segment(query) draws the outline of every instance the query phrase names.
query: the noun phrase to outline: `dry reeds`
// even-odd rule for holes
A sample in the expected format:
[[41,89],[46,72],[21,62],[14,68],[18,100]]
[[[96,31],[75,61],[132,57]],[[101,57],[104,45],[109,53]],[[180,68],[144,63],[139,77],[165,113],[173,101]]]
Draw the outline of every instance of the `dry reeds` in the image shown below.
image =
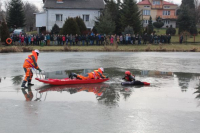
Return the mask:
[[0,50],[1,53],[5,53],[16,52],[31,52],[33,49],[30,47],[21,47],[17,46],[13,46],[11,47],[5,47]]
[[71,51],[71,47],[69,46],[67,46],[65,45],[63,50],[66,51]]

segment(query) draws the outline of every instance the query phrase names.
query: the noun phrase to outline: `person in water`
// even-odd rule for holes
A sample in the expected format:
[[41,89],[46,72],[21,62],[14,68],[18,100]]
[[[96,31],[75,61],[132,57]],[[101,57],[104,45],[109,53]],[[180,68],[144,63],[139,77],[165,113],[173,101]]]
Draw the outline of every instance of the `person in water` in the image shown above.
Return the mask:
[[100,67],[102,68],[98,68],[98,70],[94,70],[93,72],[87,73],[87,74],[83,76],[84,75],[79,75],[75,73],[71,73],[69,76],[69,78],[73,79],[73,77],[74,77],[81,80],[94,79],[101,79],[99,78],[104,79],[109,78],[103,75],[104,71],[104,68]]
[[122,79],[126,81],[133,81],[134,83],[135,79],[135,76],[131,74],[131,72],[130,71],[126,71],[125,73],[125,77],[123,78]]
[[124,80],[128,82],[123,82],[120,84],[125,85],[151,85],[149,83],[145,82],[137,81],[136,82],[135,77],[136,76],[132,75],[130,71],[126,71],[125,73],[125,77],[121,79],[123,79]]
[[29,57],[25,59],[23,66],[25,73],[25,77],[22,83],[21,87],[24,88],[29,88],[25,86],[26,82],[28,82],[28,86],[32,86],[35,85],[31,83],[33,75],[32,69],[34,69],[34,68],[40,71],[39,72],[43,71],[38,67],[38,66],[37,62],[39,54],[39,50],[35,50],[31,52],[33,53],[27,56]]

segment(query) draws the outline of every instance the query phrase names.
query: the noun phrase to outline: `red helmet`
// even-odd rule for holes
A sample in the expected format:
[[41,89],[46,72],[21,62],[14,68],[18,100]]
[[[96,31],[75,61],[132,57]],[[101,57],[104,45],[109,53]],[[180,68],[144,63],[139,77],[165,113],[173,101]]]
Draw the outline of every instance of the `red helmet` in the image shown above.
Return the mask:
[[130,71],[126,71],[125,74],[127,75],[131,75],[131,72]]

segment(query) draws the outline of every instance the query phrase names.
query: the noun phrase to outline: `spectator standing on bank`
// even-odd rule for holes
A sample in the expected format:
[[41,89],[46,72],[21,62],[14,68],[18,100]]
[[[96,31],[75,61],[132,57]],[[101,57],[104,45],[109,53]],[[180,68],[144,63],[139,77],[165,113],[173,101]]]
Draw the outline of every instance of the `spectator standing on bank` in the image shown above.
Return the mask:
[[85,37],[86,44],[88,47],[89,39],[88,33]]
[[53,35],[53,45],[57,45],[57,36],[55,35]]
[[86,36],[84,35],[82,35],[81,39],[82,37],[82,44],[84,47],[85,44]]
[[183,40],[183,34],[181,34],[180,39],[180,44],[182,44]]
[[153,39],[154,37],[154,44],[157,44],[157,35],[155,33]]
[[27,47],[28,45],[28,36],[25,36],[25,43]]
[[171,41],[171,36],[172,35],[168,34],[168,39],[167,37],[168,43],[169,45]]
[[80,46],[82,40],[81,35],[78,35],[78,45]]
[[140,46],[141,42],[142,37],[138,34],[138,43]]
[[114,38],[113,35],[112,36],[111,34],[110,43],[112,46],[114,42]]
[[157,43],[160,44],[160,40],[161,36],[159,34],[157,37]]
[[47,34],[47,45],[50,45],[50,36],[51,35]]
[[54,39],[53,35],[50,35],[50,45],[53,45],[54,43]]
[[72,35],[71,33],[69,37],[70,45],[71,47],[73,40]]
[[22,35],[21,40],[21,45],[24,45],[24,39],[25,41],[24,35]]
[[126,40],[126,44],[128,44],[128,39],[129,37],[127,33],[125,39]]
[[104,36],[102,33],[101,37],[100,41],[101,39],[101,45],[104,45],[104,39],[105,41]]
[[123,44],[123,37],[124,36],[120,35],[120,44]]
[[68,45],[69,37],[67,33],[66,38],[66,45]]
[[73,46],[74,44],[75,46],[75,38],[76,38],[74,34],[72,37]]
[[62,45],[65,45],[66,38],[63,34],[62,39]]
[[135,37],[136,42],[138,43],[139,41],[139,37],[138,33]]
[[148,36],[146,32],[143,37],[143,44],[147,44]]
[[121,36],[117,35],[117,41],[116,39],[117,44],[120,44],[120,37]]

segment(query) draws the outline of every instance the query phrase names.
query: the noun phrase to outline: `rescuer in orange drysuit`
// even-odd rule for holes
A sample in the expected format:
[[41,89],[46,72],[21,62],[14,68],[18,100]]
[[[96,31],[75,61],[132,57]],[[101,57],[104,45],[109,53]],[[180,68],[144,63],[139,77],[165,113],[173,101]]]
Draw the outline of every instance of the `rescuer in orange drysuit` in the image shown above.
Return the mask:
[[26,82],[28,82],[28,86],[32,86],[35,85],[31,83],[32,77],[33,77],[33,73],[31,69],[31,68],[34,69],[34,68],[40,71],[39,72],[43,71],[38,67],[38,66],[37,62],[39,54],[39,50],[35,50],[31,52],[33,53],[27,56],[29,57],[25,59],[23,66],[25,73],[25,77],[22,83],[21,87],[24,88],[29,88],[25,86]]
[[94,79],[98,79],[103,78],[101,79],[109,78],[103,75],[104,69],[105,68],[98,68],[98,70],[94,70],[93,72],[87,73],[87,74],[83,76],[84,75],[79,75],[75,73],[71,73],[69,76],[69,78],[73,79],[73,77],[77,77],[76,78],[81,80]]

